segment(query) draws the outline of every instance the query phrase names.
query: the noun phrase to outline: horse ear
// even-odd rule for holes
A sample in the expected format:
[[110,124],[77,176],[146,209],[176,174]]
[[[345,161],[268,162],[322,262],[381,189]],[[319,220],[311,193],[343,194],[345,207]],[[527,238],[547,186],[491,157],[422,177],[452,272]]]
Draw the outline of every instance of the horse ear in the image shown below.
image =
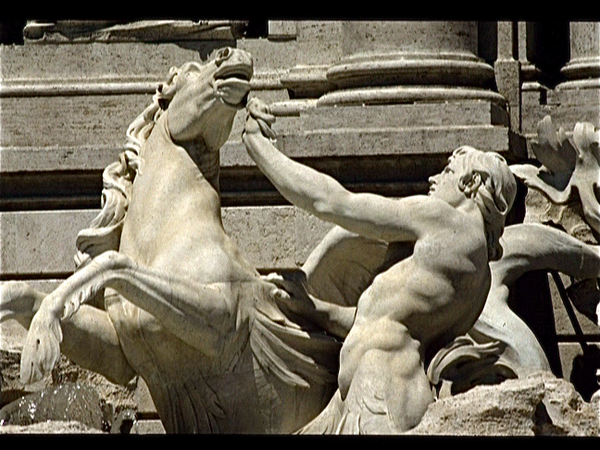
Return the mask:
[[159,84],[157,88],[157,94],[161,108],[164,109],[168,103],[173,97],[176,91],[176,83],[178,74],[176,68],[172,68],[168,80],[164,82]]

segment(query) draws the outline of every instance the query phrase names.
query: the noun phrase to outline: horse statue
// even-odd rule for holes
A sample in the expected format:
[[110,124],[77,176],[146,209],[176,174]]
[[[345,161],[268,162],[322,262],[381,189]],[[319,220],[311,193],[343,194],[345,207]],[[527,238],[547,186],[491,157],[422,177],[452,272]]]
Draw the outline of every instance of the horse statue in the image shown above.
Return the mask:
[[23,282],[3,283],[0,299],[0,320],[14,318],[28,329],[21,360],[21,382],[31,383],[48,374],[62,352],[76,363],[118,383],[126,383],[136,374],[145,380],[167,433],[290,433],[304,425],[324,408],[336,387],[339,342],[312,325],[283,311],[277,303],[278,288],[258,273],[223,229],[219,185],[219,150],[229,136],[235,114],[245,106],[253,72],[252,56],[242,49],[226,48],[216,51],[204,62],[189,62],[171,70],[165,82],[159,85],[151,103],[134,121],[127,130],[128,144],[118,161],[105,168],[101,212],[77,238],[77,270],[49,295],[35,290]]

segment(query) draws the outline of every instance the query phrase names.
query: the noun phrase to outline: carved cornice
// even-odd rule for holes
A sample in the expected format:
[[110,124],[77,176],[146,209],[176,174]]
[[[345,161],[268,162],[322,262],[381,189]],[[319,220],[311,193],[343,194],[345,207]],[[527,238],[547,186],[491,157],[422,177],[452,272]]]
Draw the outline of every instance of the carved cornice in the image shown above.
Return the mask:
[[[13,97],[79,96],[96,95],[153,94],[158,86],[164,79],[164,74],[158,74],[149,76],[138,77],[134,76],[105,76],[58,79],[59,78],[17,79],[1,80],[0,85],[0,98]],[[267,90],[286,89],[281,80],[286,71],[267,71],[255,74],[251,82],[252,90]]]
[[158,78],[155,80],[146,79],[142,80],[97,78],[95,79],[55,80],[25,80],[5,81],[0,84],[0,98],[5,97],[37,97],[56,96],[99,95],[145,94],[154,92],[159,82]]
[[109,20],[59,20],[46,22],[38,21],[28,21],[23,31],[24,37],[27,43],[42,44],[104,42],[157,42],[191,40],[232,40],[242,33],[248,21],[218,20],[192,21],[188,20],[141,20],[137,21]]
[[490,90],[479,88],[432,86],[384,86],[380,87],[370,87],[351,89],[345,89],[331,92],[321,97],[318,102],[318,106],[392,104],[397,103],[434,102],[472,100],[485,100],[501,106],[506,105],[506,99],[501,95]]

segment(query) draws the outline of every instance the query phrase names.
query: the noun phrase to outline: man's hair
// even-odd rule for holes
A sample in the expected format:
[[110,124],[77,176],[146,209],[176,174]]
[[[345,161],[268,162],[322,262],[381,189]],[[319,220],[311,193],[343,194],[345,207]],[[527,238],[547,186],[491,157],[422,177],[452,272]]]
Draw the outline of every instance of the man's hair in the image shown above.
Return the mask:
[[516,194],[517,186],[516,181],[505,159],[500,155],[494,152],[486,152],[467,146],[463,146],[456,149],[450,159],[461,158],[464,170],[460,177],[459,188],[464,192],[467,185],[476,173],[480,175],[481,183],[473,198],[480,210],[484,219],[486,237],[488,244],[488,259],[492,261],[500,259],[503,251],[499,241],[504,229],[506,216],[512,207]]

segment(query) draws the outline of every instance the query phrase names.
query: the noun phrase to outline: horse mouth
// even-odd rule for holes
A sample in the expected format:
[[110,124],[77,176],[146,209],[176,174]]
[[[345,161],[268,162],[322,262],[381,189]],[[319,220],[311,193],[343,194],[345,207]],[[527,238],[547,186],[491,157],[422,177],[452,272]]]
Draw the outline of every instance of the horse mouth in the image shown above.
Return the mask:
[[252,76],[252,69],[246,66],[240,66],[236,67],[231,67],[221,71],[215,75],[215,92],[222,100],[226,104],[233,107],[244,107],[247,99],[247,96],[251,88],[250,80]]

